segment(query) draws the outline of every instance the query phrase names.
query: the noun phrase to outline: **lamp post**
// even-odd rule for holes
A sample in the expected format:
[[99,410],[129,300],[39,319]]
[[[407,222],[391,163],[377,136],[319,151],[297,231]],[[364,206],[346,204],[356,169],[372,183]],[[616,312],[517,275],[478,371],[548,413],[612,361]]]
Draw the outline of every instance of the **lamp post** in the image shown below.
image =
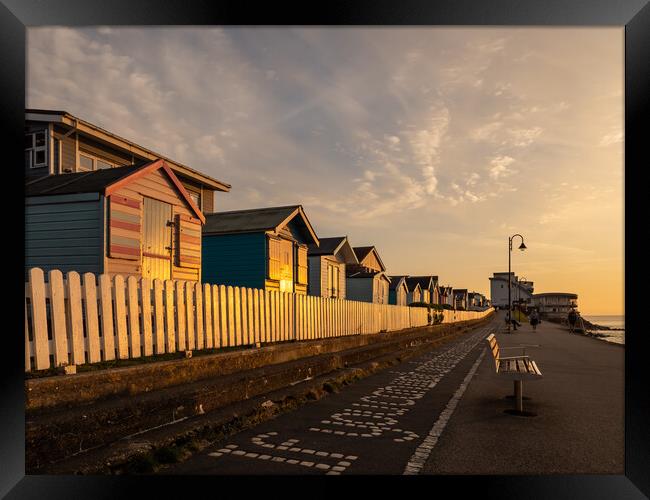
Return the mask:
[[511,261],[512,245],[513,239],[518,235],[521,239],[521,244],[518,248],[522,251],[526,249],[523,236],[517,233],[509,237],[509,257],[508,280],[509,285],[508,290],[508,333],[511,333],[512,312],[511,305],[511,286],[512,282],[511,269]]

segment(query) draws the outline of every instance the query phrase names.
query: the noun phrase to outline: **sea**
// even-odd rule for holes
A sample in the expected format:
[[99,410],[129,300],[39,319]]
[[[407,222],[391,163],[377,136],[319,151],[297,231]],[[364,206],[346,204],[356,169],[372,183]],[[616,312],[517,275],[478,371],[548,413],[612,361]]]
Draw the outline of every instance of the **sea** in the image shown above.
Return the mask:
[[599,316],[583,315],[583,317],[593,324],[613,328],[620,328],[623,330],[592,330],[589,332],[604,335],[601,339],[612,343],[625,344],[625,315],[603,315]]

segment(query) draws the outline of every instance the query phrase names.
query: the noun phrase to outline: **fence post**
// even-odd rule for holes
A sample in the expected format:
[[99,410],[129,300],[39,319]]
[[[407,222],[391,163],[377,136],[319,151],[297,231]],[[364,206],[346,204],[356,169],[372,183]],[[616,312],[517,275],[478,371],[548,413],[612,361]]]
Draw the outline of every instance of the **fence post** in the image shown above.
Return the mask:
[[193,284],[195,303],[195,332],[196,342],[194,347],[198,350],[205,348],[204,333],[204,322],[203,299],[201,283],[197,281]]
[[125,295],[125,285],[123,276],[117,274],[114,278],[114,314],[116,330],[118,359],[123,359],[128,358],[128,344],[126,318]]
[[99,340],[97,300],[97,291],[95,275],[92,273],[84,273],[83,278],[83,293],[85,304],[87,350],[89,363],[93,363],[101,361]]
[[100,301],[102,333],[102,347],[104,360],[111,360],[115,359],[115,339],[114,334],[112,286],[110,276],[102,273],[99,278]]
[[214,344],[213,329],[214,324],[212,318],[213,308],[212,293],[212,288],[210,284],[205,283],[203,286],[203,304],[205,336],[205,347],[208,349],[213,348]]
[[44,272],[39,268],[32,268],[29,272],[29,286],[32,314],[34,357],[35,361],[35,367],[37,370],[49,368],[50,364],[49,355],[49,345],[47,327],[47,316],[45,295]]
[[158,279],[153,280],[154,300],[154,320],[155,342],[155,354],[161,354],[165,352],[165,340],[164,317],[163,290],[164,283]]
[[194,311],[194,292],[192,282],[185,282],[185,297],[186,323],[186,350],[193,351],[196,345]]
[[176,305],[175,311],[176,323],[176,350],[180,352],[186,350],[185,309],[186,306],[184,294],[185,282],[181,281],[175,281],[175,292]]
[[138,280],[135,276],[131,275],[127,279],[128,309],[129,327],[129,344],[131,352],[131,358],[137,358],[141,356],[141,347],[139,321],[138,284]]
[[72,364],[77,365],[85,364],[85,355],[83,329],[83,323],[81,297],[81,290],[80,277],[77,272],[72,271],[67,274],[68,308],[68,313],[69,327],[68,332],[71,337],[72,355]]
[[165,280],[164,296],[165,302],[165,321],[166,347],[167,353],[172,353],[176,351],[175,319],[174,290],[175,286],[173,280]]
[[63,273],[59,270],[51,270],[48,274],[48,278],[50,289],[50,298],[52,333],[54,348],[54,366],[56,367],[68,364],[69,360],[68,349],[68,343],[66,327],[65,300],[65,293],[63,281]]
[[151,356],[153,352],[152,316],[151,293],[151,280],[147,278],[140,278],[140,285],[141,317],[142,347],[143,345],[143,356]]

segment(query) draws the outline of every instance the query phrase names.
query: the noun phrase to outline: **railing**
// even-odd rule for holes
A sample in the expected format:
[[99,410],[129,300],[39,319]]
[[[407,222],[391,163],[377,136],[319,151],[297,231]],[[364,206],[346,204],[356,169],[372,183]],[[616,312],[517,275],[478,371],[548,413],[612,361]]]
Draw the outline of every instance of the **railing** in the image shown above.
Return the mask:
[[[32,267],[29,271],[25,292],[25,371],[32,371],[67,365],[75,365],[185,351],[266,344],[284,341],[318,339],[358,334],[370,334],[428,325],[427,309],[319,297],[238,287],[169,280],[151,280],[144,278],[102,275],[69,273],[65,276],[58,270],[49,271],[46,277],[41,269]],[[490,312],[444,311],[444,322],[462,321],[482,317]]]

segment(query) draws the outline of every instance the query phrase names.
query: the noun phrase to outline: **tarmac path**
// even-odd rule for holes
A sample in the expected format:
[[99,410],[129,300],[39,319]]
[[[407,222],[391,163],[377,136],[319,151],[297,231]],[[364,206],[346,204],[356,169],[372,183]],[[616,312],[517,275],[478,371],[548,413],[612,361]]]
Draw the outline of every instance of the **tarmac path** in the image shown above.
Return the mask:
[[207,448],[180,464],[161,470],[160,474],[197,474],[220,475],[255,474],[301,475],[306,474],[416,474],[421,471],[485,354],[485,337],[501,325],[502,320],[495,319],[425,354],[358,381],[339,392],[308,404],[231,437],[227,442]]

